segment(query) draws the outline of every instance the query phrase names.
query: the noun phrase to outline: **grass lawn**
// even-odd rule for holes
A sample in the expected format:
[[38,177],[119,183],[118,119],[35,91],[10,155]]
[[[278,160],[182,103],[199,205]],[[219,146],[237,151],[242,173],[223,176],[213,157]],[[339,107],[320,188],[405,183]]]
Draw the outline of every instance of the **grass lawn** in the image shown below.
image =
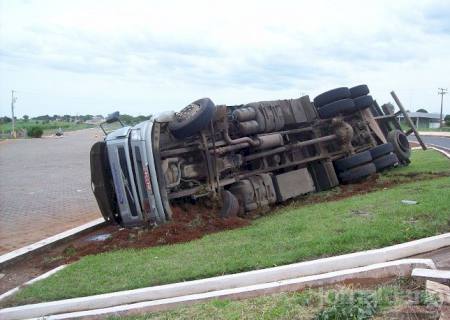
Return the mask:
[[[188,243],[162,246],[139,250],[122,250],[85,257],[49,278],[38,282],[22,290],[14,297],[13,304],[20,304],[83,296],[202,278],[268,267],[386,246],[450,231],[450,176],[403,184],[390,188],[341,200],[301,206],[301,201],[291,203],[279,209],[273,214],[256,220],[248,227],[209,235]],[[450,162],[439,153],[430,150],[426,152],[415,150],[410,167],[393,170],[385,175],[384,179],[399,177],[417,172],[450,172]],[[417,200],[418,205],[406,205],[401,203],[402,199]]]
[[[30,130],[28,129],[35,126],[41,127],[44,131],[44,135],[55,133],[60,127],[64,131],[71,131],[93,127],[93,125],[82,123],[78,123],[63,121],[52,121],[45,123],[40,120],[29,120],[27,121],[21,120],[16,121],[15,130],[24,129]],[[12,123],[8,123],[4,124],[0,124],[0,132],[8,132],[12,130]]]
[[[268,319],[315,319],[319,320],[332,319],[368,319],[374,317],[378,319],[392,319],[396,312],[400,313],[411,305],[418,306],[438,314],[438,300],[432,296],[427,296],[421,287],[411,287],[416,284],[400,279],[391,283],[383,284],[372,288],[358,289],[351,287],[338,287],[326,289],[308,289],[300,292],[284,293],[236,301],[224,300],[215,300],[205,303],[182,307],[169,311],[145,314],[140,316],[114,317],[109,319],[143,320],[148,319],[199,319]],[[417,319],[413,315],[412,319]]]

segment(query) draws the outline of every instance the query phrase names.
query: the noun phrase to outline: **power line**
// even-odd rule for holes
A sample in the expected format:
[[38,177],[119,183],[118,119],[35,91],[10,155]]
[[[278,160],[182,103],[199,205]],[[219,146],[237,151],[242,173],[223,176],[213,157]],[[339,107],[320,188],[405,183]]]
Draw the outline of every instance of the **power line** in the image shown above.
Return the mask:
[[444,94],[447,94],[448,92],[447,88],[438,88],[438,95],[441,95],[441,102],[440,119],[440,128],[442,128],[443,116],[443,98]]

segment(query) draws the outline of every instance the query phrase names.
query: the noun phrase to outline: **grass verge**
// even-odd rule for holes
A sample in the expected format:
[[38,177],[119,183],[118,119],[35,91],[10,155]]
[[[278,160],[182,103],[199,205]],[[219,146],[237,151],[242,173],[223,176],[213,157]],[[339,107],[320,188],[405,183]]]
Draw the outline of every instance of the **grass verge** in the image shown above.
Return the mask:
[[[22,289],[9,304],[21,304],[90,295],[195,279],[281,265],[290,263],[386,246],[450,231],[450,177],[445,177],[405,184],[343,200],[300,206],[295,201],[273,214],[254,221],[250,227],[213,234],[188,243],[156,247],[140,250],[123,250],[85,257],[49,278]],[[428,172],[431,167],[437,172],[450,172],[450,162],[435,151],[415,151],[411,167],[398,169],[387,174],[385,178]],[[402,199],[417,200],[418,205],[406,205],[401,203]]]
[[[16,122],[15,130],[23,129],[30,130],[31,127],[40,127],[44,131],[44,135],[53,134],[60,128],[64,131],[72,131],[95,127],[89,124],[83,123],[78,123],[63,121],[56,121],[46,122],[39,120],[32,120],[26,121],[20,120]],[[5,124],[0,124],[0,132],[8,132],[12,130],[12,123],[7,123]]]
[[407,279],[400,279],[395,281],[363,289],[352,286],[338,286],[326,289],[309,289],[299,292],[277,294],[236,301],[224,300],[215,300],[205,303],[177,308],[170,311],[144,314],[139,316],[115,317],[110,319],[142,320],[147,319],[211,319],[213,314],[214,319],[313,319],[319,320],[346,319],[364,320],[373,318],[380,319],[410,319],[419,319],[419,314],[404,314],[408,307],[414,306],[417,313],[427,311],[431,315],[439,316],[439,300],[433,296],[426,296],[425,292],[421,286],[417,286]]

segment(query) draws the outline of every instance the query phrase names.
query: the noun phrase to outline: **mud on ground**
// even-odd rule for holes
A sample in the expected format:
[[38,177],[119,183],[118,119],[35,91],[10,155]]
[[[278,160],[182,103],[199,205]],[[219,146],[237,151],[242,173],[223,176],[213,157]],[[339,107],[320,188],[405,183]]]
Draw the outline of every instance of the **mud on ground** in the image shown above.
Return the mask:
[[[14,263],[1,269],[0,274],[0,294],[58,266],[79,260],[83,256],[127,248],[145,248],[162,245],[186,242],[201,238],[205,235],[225,230],[229,230],[250,225],[252,220],[266,214],[260,212],[244,218],[236,217],[225,219],[218,218],[213,209],[187,204],[182,207],[173,207],[173,219],[170,223],[151,229],[126,229],[113,225],[106,225],[70,241],[39,252],[32,256]],[[298,207],[322,202],[333,201],[392,187],[399,184],[429,179],[440,176],[450,176],[450,174],[422,173],[418,174],[398,174],[388,179],[381,179],[377,174],[357,184],[342,185],[327,192],[312,194],[302,197],[285,204]]]

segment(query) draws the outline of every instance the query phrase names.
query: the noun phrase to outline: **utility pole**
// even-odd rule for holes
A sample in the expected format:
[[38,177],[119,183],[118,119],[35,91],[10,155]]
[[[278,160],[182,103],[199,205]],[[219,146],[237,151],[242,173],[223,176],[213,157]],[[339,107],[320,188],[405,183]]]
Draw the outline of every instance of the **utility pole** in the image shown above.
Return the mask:
[[441,95],[441,102],[440,119],[440,128],[442,128],[443,116],[443,98],[444,94],[447,94],[448,92],[447,88],[438,88],[438,94]]
[[14,107],[14,105],[17,99],[18,98],[14,96],[14,90],[12,90],[11,93],[12,93],[11,100],[11,105],[12,123],[12,135],[15,139],[16,138],[15,125]]

